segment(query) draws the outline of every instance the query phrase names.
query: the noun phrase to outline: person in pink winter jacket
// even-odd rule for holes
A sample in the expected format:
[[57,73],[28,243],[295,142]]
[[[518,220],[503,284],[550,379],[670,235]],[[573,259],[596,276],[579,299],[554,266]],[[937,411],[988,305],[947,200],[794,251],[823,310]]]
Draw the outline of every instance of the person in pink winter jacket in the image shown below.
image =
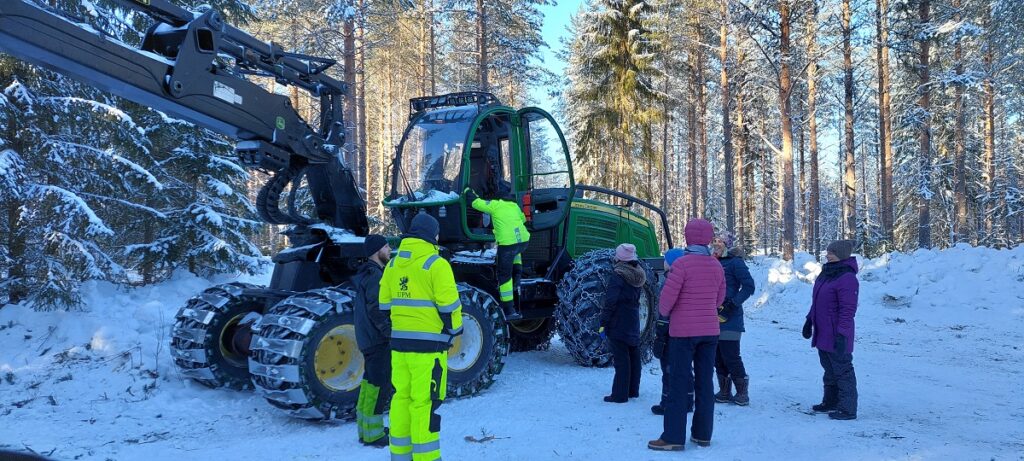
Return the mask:
[[666,363],[667,386],[664,408],[664,430],[660,438],[649,442],[648,447],[654,450],[681,450],[685,447],[687,414],[692,406],[694,412],[690,440],[700,446],[709,446],[713,430],[714,396],[713,376],[715,355],[719,333],[718,308],[725,299],[726,285],[723,267],[711,253],[709,246],[714,236],[714,229],[710,222],[702,219],[691,219],[684,228],[686,243],[685,254],[674,262],[660,295],[659,313],[669,319],[669,337]]

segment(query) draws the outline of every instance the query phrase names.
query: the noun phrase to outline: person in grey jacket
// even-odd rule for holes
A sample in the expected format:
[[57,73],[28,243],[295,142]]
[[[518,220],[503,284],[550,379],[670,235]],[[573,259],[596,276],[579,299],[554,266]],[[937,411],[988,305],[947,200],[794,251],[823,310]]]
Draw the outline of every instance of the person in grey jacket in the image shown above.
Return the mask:
[[[722,403],[732,403],[742,406],[750,405],[748,391],[749,379],[740,352],[740,338],[745,330],[743,304],[754,292],[755,284],[739,250],[733,247],[734,237],[727,232],[713,239],[712,246],[713,254],[717,257],[724,270],[726,281],[726,298],[719,310],[720,334],[716,355],[716,374],[720,389],[716,396],[716,401]],[[732,395],[731,385],[736,386],[736,394]]]
[[352,279],[356,295],[354,309],[354,322],[357,344],[363,355],[365,369],[357,405],[357,427],[360,440],[363,444],[381,448],[389,446],[389,441],[384,426],[383,414],[389,403],[391,394],[390,363],[390,345],[391,323],[389,313],[379,309],[378,295],[384,266],[390,260],[391,249],[384,237],[377,235],[368,235],[364,241],[364,250],[367,260]]

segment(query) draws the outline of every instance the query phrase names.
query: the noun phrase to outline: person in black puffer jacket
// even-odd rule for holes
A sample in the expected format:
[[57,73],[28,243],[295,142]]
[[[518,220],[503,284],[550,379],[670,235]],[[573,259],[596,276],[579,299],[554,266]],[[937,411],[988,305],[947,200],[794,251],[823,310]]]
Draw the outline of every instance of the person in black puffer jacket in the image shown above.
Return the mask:
[[351,280],[355,291],[354,322],[357,344],[364,358],[365,369],[356,410],[359,439],[364,444],[380,448],[387,447],[389,442],[385,428],[383,415],[388,406],[392,393],[390,374],[391,368],[389,339],[391,334],[391,324],[389,312],[380,310],[378,295],[384,266],[389,261],[391,249],[385,238],[379,235],[368,235],[364,242],[364,250],[367,260]]
[[638,347],[639,343],[639,300],[642,288],[646,282],[646,273],[637,258],[635,245],[621,244],[616,249],[615,255],[614,274],[610,276],[605,295],[605,305],[601,317],[601,332],[609,341],[612,352],[615,371],[612,394],[604,397],[605,402],[624,403],[630,398],[638,398],[641,373],[641,359]]
[[[743,304],[754,292],[755,285],[748,268],[743,260],[741,251],[733,247],[734,237],[727,232],[713,239],[712,245],[713,253],[719,260],[724,270],[726,281],[726,298],[719,310],[719,318],[721,331],[716,353],[716,374],[720,388],[715,401],[722,403],[732,403],[742,406],[750,405],[748,392],[749,380],[740,352],[741,333],[745,331]],[[731,386],[736,386],[736,395],[732,395]]]

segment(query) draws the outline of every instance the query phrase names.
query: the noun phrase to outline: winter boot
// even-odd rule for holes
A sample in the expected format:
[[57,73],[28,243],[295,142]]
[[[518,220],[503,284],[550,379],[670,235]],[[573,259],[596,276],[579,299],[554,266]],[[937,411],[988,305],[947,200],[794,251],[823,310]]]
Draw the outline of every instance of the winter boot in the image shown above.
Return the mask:
[[733,398],[731,388],[731,380],[727,374],[717,374],[717,379],[719,384],[720,390],[715,396],[716,402],[723,403],[732,402]]
[[830,411],[829,415],[830,419],[837,420],[854,420],[857,418],[856,414],[848,412],[841,410]]
[[838,402],[838,386],[832,385],[826,385],[824,388],[824,395],[821,403],[813,406],[812,410],[816,412],[827,413],[835,410]]
[[675,444],[667,442],[659,438],[660,439],[649,441],[648,446],[649,449],[659,451],[683,451],[686,447],[682,444]]
[[651,408],[651,412],[655,415],[664,415],[664,407],[660,404],[656,404],[658,405],[653,405]]
[[736,393],[733,399],[733,401],[736,405],[743,406],[749,405],[748,387],[749,385],[749,375],[742,378],[734,380],[736,387]]
[[504,311],[506,320],[513,321],[522,319],[522,315],[517,308],[515,301],[503,301],[499,304],[501,304],[502,310]]
[[690,441],[697,445],[698,446],[704,448],[706,448],[711,446],[711,442],[708,440],[700,440],[692,436],[691,435]]

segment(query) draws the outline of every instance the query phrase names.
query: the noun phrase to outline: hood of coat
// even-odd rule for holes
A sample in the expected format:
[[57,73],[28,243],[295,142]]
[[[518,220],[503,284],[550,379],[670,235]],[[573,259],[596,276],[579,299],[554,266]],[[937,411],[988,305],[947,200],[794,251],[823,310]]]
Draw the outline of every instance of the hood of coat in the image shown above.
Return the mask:
[[714,237],[714,227],[710,222],[703,219],[696,218],[691,220],[685,225],[684,232],[685,240],[687,245],[709,245]]
[[845,273],[850,272],[857,275],[859,268],[855,257],[850,257],[839,261],[830,262],[823,265],[819,278],[826,280],[830,280],[835,279]]
[[623,278],[630,286],[637,287],[643,286],[646,282],[646,271],[635,261],[620,261],[615,264],[614,268],[615,272]]
[[416,264],[422,264],[424,259],[432,255],[439,255],[437,246],[429,242],[419,238],[407,236],[401,242],[398,253],[393,259],[395,266],[404,267]]
[[383,272],[384,267],[376,262],[372,260],[367,260],[358,268],[358,273],[362,273]]

